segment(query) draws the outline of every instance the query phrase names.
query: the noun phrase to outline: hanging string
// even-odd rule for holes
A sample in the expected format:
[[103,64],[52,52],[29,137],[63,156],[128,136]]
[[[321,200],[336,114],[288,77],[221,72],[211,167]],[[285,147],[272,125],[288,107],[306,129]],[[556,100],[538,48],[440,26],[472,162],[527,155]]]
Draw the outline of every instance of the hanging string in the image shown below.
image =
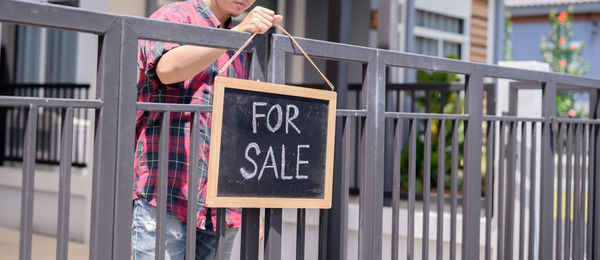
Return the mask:
[[[326,82],[331,89],[331,91],[335,89],[333,85],[319,69],[313,61],[306,53],[296,40],[287,32],[284,28],[277,24],[272,24],[279,29],[292,40],[292,41],[298,48],[301,51],[304,56],[318,72],[321,76]],[[240,53],[243,51],[256,35],[258,33],[254,33],[236,52],[219,71],[219,75],[224,72],[227,68]]]
[[230,65],[237,57],[247,46],[257,34],[258,33],[253,33],[251,37],[238,49],[235,53],[220,70],[219,69],[218,75],[222,74]]

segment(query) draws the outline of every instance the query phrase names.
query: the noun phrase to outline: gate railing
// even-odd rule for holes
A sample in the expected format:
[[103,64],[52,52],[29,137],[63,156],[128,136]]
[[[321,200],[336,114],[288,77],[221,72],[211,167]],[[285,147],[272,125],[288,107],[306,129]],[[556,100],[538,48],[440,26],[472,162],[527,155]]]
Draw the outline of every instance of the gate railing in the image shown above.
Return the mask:
[[[360,131],[358,172],[361,184],[359,207],[358,259],[381,259],[389,253],[395,259],[429,258],[430,212],[437,212],[437,216],[451,214],[449,253],[444,250],[444,229],[436,228],[436,254],[457,258],[459,239],[461,259],[503,259],[518,255],[522,260],[528,243],[527,258],[553,259],[557,256],[592,259],[598,257],[600,246],[600,193],[595,192],[600,186],[596,173],[600,172],[600,139],[598,94],[600,80],[596,79],[502,67],[308,39],[298,38],[299,42],[310,56],[322,59],[363,64],[361,102],[358,109],[338,108],[338,146],[332,209],[320,211],[319,259],[347,259],[355,255],[349,253],[348,238],[349,172],[352,165],[351,126],[356,123]],[[83,108],[95,111],[92,204],[90,242],[90,259],[129,259],[131,250],[133,154],[136,110],[150,110],[163,112],[188,111],[197,119],[199,113],[212,111],[210,106],[145,103],[136,103],[136,57],[139,39],[166,41],[230,49],[238,48],[250,34],[140,18],[107,14],[66,7],[10,0],[0,3],[0,21],[97,34],[99,39],[96,100],[0,96],[0,106],[27,108],[24,145],[20,237],[20,259],[31,259],[36,135],[38,111],[43,106],[62,110],[60,177],[57,246],[57,259],[66,259],[67,254],[71,152],[73,131],[73,110]],[[386,70],[388,66],[454,73],[465,75],[465,114],[406,113],[386,110]],[[502,78],[535,83],[542,92],[542,116],[534,118],[484,115],[482,104],[484,78]],[[251,53],[250,79],[285,84],[285,56],[301,54],[285,35],[258,36],[246,50]],[[392,207],[392,252],[383,252],[382,230],[386,119],[394,122],[394,139]],[[591,92],[590,119],[556,119],[556,91],[562,85],[584,89]],[[437,210],[430,210],[432,159],[444,164],[442,155],[451,157],[450,213],[445,212],[444,201],[438,195]],[[260,209],[243,209],[241,259],[257,259],[259,254],[258,235]],[[265,259],[281,259],[282,209],[265,209]],[[563,218],[553,216],[556,189],[554,183],[562,180],[563,147],[567,148],[566,195],[570,198],[572,187],[575,210]],[[424,158],[422,220],[416,201],[416,151],[422,146]],[[298,209],[297,259],[304,259],[305,233],[305,210]],[[408,125],[408,172],[401,171],[400,158],[404,125]],[[432,158],[431,146],[435,139],[431,130],[435,127],[452,136],[449,145],[438,135],[438,158]],[[164,234],[166,207],[159,202],[157,226],[158,234]],[[405,207],[400,200],[402,175],[408,176],[408,203]],[[165,201],[166,171],[162,171],[159,183],[159,201]],[[400,251],[400,224],[406,224],[407,232],[406,250]],[[462,230],[457,230],[458,212],[457,197],[462,192]],[[417,145],[418,122],[425,124],[424,146]],[[525,182],[538,183],[535,178],[539,178],[539,185],[530,185],[530,205],[525,209]],[[187,257],[194,254],[194,235],[188,235]],[[218,233],[219,241],[223,230],[224,211],[219,209]],[[421,245],[419,249],[415,222],[422,222]],[[522,132],[522,141],[529,131],[535,137],[519,145],[517,136]],[[515,221],[516,194],[520,195],[519,221]],[[158,235],[157,251],[164,252],[164,236]],[[463,165],[461,191],[458,186],[458,163]],[[165,142],[161,142],[160,153],[164,155],[169,149]],[[457,159],[460,148],[464,149],[464,161]],[[160,156],[159,165],[167,164],[167,156]],[[399,211],[406,209],[408,218],[402,220]],[[531,164],[527,167],[525,153],[530,153]],[[524,217],[527,210],[531,215],[528,226]],[[517,192],[517,176],[524,181]],[[195,234],[195,226],[188,226],[188,234]],[[218,246],[217,257],[222,260],[222,248]],[[188,210],[195,211],[196,203],[190,203]],[[158,253],[156,259],[163,259],[164,254]],[[479,230],[482,220],[486,230]],[[565,199],[569,210],[571,199]],[[464,138],[462,147],[457,141]],[[195,214],[189,214],[192,222]]]

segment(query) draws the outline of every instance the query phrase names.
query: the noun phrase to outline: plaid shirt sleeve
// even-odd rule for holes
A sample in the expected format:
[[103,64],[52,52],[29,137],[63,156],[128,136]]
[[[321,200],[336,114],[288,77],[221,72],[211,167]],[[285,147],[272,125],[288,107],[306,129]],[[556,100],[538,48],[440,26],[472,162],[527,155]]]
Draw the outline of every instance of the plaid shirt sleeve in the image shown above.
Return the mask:
[[[181,44],[170,42],[163,42],[146,40],[141,42],[141,51],[145,59],[138,59],[140,69],[144,70],[149,79],[154,80],[158,79],[155,72],[156,66],[163,54],[177,47],[181,46]],[[176,6],[165,6],[150,16],[151,19],[154,19],[179,23],[189,23],[189,18],[184,17],[181,12],[177,12],[180,7]]]

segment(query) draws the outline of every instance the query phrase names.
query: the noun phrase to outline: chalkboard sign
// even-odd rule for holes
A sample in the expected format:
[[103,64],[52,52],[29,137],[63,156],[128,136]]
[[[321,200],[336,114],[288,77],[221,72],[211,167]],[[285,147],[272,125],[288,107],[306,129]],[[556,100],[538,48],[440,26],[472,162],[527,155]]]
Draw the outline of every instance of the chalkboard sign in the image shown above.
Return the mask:
[[214,87],[213,110],[207,193],[207,202],[208,207],[323,208],[330,208],[331,204],[336,98],[335,92],[223,77],[216,77]]

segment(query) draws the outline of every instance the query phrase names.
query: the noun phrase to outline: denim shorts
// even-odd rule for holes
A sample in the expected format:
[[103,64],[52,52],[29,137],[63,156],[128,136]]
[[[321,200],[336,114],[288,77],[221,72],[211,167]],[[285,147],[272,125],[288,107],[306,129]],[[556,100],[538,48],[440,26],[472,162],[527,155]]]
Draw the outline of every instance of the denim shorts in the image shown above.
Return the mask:
[[[134,259],[138,260],[155,259],[156,216],[157,216],[156,208],[143,199],[138,199],[134,201],[132,232],[132,247]],[[166,223],[165,259],[170,260],[181,260],[185,259],[186,236],[186,223],[183,222],[169,212],[167,212]],[[196,260],[210,260],[215,259],[216,245],[216,232],[196,228]],[[229,259],[234,240],[237,232],[239,228],[227,228],[224,241],[225,247],[225,259]]]

